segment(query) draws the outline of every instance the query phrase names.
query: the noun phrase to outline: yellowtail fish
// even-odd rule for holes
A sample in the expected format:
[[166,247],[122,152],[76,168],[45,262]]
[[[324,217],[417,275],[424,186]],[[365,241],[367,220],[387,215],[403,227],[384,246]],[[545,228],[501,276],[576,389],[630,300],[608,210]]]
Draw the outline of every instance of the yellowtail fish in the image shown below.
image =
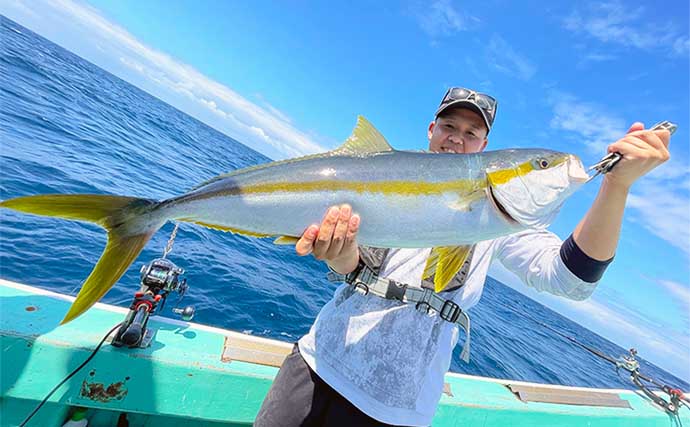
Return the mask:
[[154,233],[168,220],[175,220],[254,237],[275,237],[278,244],[295,243],[309,224],[318,223],[329,206],[347,203],[363,218],[357,238],[360,244],[379,247],[416,248],[433,248],[424,276],[434,275],[435,290],[441,291],[460,268],[473,244],[529,228],[544,228],[551,222],[567,197],[589,179],[579,159],[571,154],[539,149],[500,150],[473,154],[448,154],[394,150],[380,133],[363,117],[359,117],[355,130],[342,146],[330,152],[250,167],[215,177],[183,195],[162,201],[111,195],[40,195],[21,197],[0,202],[0,206],[28,213],[96,223],[106,229],[108,236],[106,248],[61,323],[68,322],[85,312],[107,292],[128,268]]

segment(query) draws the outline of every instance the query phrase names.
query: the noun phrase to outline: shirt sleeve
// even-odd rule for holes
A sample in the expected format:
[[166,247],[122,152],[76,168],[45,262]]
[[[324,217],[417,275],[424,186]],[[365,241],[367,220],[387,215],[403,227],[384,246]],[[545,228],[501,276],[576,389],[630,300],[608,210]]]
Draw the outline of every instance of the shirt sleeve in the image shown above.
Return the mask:
[[545,291],[555,295],[578,301],[587,299],[593,292],[598,282],[588,282],[580,278],[568,269],[560,254],[563,241],[554,234],[546,230],[534,230],[530,229],[500,238],[495,240],[494,254],[506,268],[515,274],[527,285],[541,292]]

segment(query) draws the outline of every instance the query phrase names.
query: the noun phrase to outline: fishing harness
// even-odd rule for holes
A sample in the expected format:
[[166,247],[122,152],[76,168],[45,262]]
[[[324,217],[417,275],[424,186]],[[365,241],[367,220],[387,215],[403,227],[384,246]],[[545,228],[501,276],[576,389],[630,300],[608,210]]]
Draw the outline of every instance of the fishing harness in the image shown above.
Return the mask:
[[[356,291],[363,295],[371,294],[385,299],[394,300],[407,304],[415,304],[415,308],[426,313],[437,314],[441,319],[454,324],[458,324],[465,332],[466,337],[462,348],[461,357],[464,362],[469,363],[470,345],[470,317],[453,301],[442,297],[431,288],[425,287],[419,288],[380,276],[360,257],[358,265],[351,273],[344,275],[337,272],[330,268],[327,277],[329,281],[336,283],[347,283]],[[462,269],[466,273],[471,257],[468,257]]]

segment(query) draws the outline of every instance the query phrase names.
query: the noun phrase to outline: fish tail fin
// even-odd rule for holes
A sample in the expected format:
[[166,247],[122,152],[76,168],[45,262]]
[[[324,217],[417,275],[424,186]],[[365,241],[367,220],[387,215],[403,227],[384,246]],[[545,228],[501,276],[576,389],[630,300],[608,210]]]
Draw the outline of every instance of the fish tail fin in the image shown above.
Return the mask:
[[107,195],[84,195],[41,195],[21,197],[0,202],[0,207],[7,208],[31,214],[91,222],[99,225],[106,229],[108,238],[105,249],[98,262],[86,280],[61,324],[67,323],[85,312],[105,294],[124,273],[138,255],[154,233],[163,225],[165,219],[152,217],[150,221],[134,221],[154,210],[158,202],[141,198]]

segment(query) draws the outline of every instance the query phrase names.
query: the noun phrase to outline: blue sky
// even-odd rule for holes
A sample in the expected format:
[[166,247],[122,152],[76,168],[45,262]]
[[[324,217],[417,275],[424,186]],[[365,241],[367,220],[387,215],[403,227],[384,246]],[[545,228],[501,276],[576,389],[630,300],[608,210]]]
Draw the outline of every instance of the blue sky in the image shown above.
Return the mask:
[[[447,86],[459,85],[487,91],[499,99],[498,115],[488,148],[542,147],[577,153],[588,166],[606,154],[606,146],[620,137],[635,120],[649,125],[665,119],[680,125],[671,142],[672,160],[632,187],[617,256],[592,298],[584,302],[567,301],[527,289],[498,265],[491,275],[624,347],[637,347],[643,357],[690,381],[690,147],[688,2],[633,2],[449,1],[357,2],[233,2],[97,1],[92,2],[7,0],[0,4],[1,13],[101,67],[272,158],[284,158],[332,149],[348,136],[359,113],[373,122],[397,149],[426,149],[426,129]],[[598,179],[570,199],[551,229],[565,239],[596,197]]]

